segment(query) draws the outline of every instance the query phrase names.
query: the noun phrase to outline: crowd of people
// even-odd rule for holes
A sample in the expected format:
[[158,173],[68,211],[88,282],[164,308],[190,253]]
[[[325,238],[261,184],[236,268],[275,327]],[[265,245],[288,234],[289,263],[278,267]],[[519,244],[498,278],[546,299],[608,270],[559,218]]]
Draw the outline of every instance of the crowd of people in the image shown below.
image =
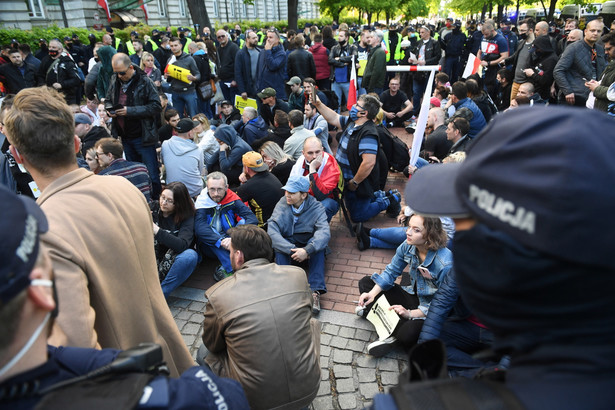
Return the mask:
[[[444,198],[418,198],[448,178],[487,171],[472,167],[492,165],[473,151],[496,154],[495,129],[510,133],[510,156],[521,155],[509,117],[522,124],[524,116],[567,135],[562,125],[592,109],[615,114],[615,30],[607,33],[602,20],[592,20],[580,31],[576,20],[565,21],[565,37],[546,22],[468,22],[464,34],[460,22],[448,18],[439,30],[427,23],[397,27],[306,26],[304,33],[221,28],[213,39],[207,26],[192,41],[190,29],[178,29],[179,37],[156,30],[142,40],[135,31],[125,45],[108,29],[100,44],[93,35],[88,46],[81,45],[78,36],[43,41],[35,58],[27,45],[11,44],[1,50],[0,79],[6,92],[0,107],[1,156],[2,234],[11,245],[1,276],[0,315],[9,318],[23,311],[33,322],[9,321],[2,333],[18,335],[0,343],[0,382],[5,399],[27,406],[44,399],[59,400],[51,392],[65,388],[61,383],[123,358],[120,352],[146,341],[160,345],[158,366],[163,359],[174,379],[155,374],[140,386],[170,391],[168,407],[212,402],[251,408],[303,408],[316,396],[320,380],[318,316],[321,296],[327,292],[325,260],[330,252],[331,219],[342,210],[356,237],[358,250],[381,247],[396,250],[385,270],[359,280],[356,314],[366,318],[379,298],[385,297],[400,320],[389,336],[369,344],[367,353],[380,357],[397,344],[407,350],[426,340],[441,338],[447,349],[449,374],[471,377],[482,369],[510,369],[517,377],[535,372],[515,366],[515,354],[525,354],[530,342],[516,339],[507,344],[501,318],[488,311],[471,288],[470,237],[492,252],[478,264],[484,274],[499,263],[495,241],[517,253],[504,259],[515,267],[512,256],[528,259],[520,245],[537,248],[559,261],[589,262],[585,253],[561,249],[515,233],[510,237],[492,231],[503,224],[532,235],[542,229],[531,206],[517,207],[484,178],[468,183],[469,197],[456,204],[451,188]],[[203,342],[196,369],[165,302],[201,263],[213,263],[215,284],[206,291]],[[392,159],[394,140],[389,128],[402,127],[414,134],[424,99],[429,99],[425,135],[417,162],[407,166],[411,189],[402,208],[402,193],[385,187]],[[389,65],[442,65],[432,85],[426,72],[388,74]],[[517,378],[512,389],[526,406],[536,396]],[[382,212],[401,223],[399,227],[365,226]],[[466,60],[476,57],[483,69],[462,79]],[[37,354],[30,364],[19,361],[34,342]],[[497,355],[479,360],[472,354],[493,347]],[[532,189],[511,183],[522,198],[531,198]],[[592,112],[595,123],[606,126],[609,116]],[[36,376],[44,379],[39,390],[26,387]],[[545,147],[571,143],[542,137]],[[414,178],[435,184],[418,192]],[[358,79],[357,96],[349,95],[355,71]],[[47,361],[53,376],[38,376]],[[173,396],[193,389],[183,403]],[[458,246],[466,259],[457,266]],[[508,169],[505,179],[523,172]],[[475,297],[462,302],[459,292]],[[554,105],[584,107],[567,110]],[[538,341],[558,344],[546,336]],[[36,198],[39,208],[24,196]],[[235,103],[253,100],[254,106]],[[41,333],[52,316],[48,332]],[[547,391],[559,385],[545,383]]]

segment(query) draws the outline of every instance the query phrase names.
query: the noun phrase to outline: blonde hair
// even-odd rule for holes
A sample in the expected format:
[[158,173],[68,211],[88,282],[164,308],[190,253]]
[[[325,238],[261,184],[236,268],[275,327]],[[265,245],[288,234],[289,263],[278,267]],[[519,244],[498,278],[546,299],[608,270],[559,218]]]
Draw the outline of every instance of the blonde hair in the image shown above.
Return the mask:
[[466,152],[464,151],[459,151],[449,155],[442,160],[442,163],[459,163],[464,161],[466,157]]
[[[144,62],[147,58],[152,57],[150,58],[154,59],[154,57],[151,53],[147,52],[143,52],[141,59],[140,66],[140,67],[143,71],[145,69]],[[155,68],[155,65],[154,66]]]

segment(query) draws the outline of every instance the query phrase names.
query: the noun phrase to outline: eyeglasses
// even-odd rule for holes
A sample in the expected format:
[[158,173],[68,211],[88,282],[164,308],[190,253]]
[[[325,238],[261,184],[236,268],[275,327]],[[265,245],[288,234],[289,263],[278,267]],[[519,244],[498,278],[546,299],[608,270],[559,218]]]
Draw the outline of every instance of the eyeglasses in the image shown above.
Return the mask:
[[219,39],[222,39],[227,37],[224,35],[220,35],[216,37]]
[[160,202],[170,204],[168,205],[172,205],[174,204],[174,200],[163,196],[161,194],[160,198]]
[[113,72],[119,76],[122,76],[126,75],[127,71],[115,71]]
[[354,104],[356,105],[356,106],[363,111],[366,111],[365,108],[360,105],[359,104],[358,102]]
[[108,155],[103,152],[96,152],[96,157],[99,157],[103,155]]

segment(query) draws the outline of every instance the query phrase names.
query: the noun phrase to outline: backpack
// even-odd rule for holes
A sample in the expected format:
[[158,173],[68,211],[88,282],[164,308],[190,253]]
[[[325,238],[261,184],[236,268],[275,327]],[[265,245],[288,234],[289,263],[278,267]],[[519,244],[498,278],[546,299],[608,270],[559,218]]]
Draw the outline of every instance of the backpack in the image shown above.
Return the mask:
[[401,172],[404,168],[408,166],[410,160],[409,149],[406,143],[405,143],[399,138],[391,133],[388,129],[381,125],[377,126],[381,147],[387,159],[389,167],[398,172]]
[[328,90],[320,90],[326,97],[328,101],[326,105],[331,109],[335,111],[340,107],[339,102],[339,100],[337,96],[334,91]]

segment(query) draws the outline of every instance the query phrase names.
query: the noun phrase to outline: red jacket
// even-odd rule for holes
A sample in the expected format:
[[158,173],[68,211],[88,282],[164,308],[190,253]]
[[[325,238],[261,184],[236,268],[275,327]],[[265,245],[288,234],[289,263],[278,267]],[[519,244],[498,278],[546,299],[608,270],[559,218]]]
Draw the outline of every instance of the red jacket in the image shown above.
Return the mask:
[[[333,156],[323,151],[323,163],[317,172],[309,175],[309,179],[311,184],[309,193],[318,200],[321,201],[327,197],[335,199],[333,191],[334,191],[338,184],[341,172],[337,162]],[[308,176],[309,171],[309,165],[305,163],[305,159],[302,154],[297,160],[291,171],[290,175]]]
[[328,51],[326,47],[324,47],[322,43],[315,43],[309,50],[313,56],[316,68],[316,76],[315,80],[319,80],[326,79],[330,77],[330,67],[328,61]]

